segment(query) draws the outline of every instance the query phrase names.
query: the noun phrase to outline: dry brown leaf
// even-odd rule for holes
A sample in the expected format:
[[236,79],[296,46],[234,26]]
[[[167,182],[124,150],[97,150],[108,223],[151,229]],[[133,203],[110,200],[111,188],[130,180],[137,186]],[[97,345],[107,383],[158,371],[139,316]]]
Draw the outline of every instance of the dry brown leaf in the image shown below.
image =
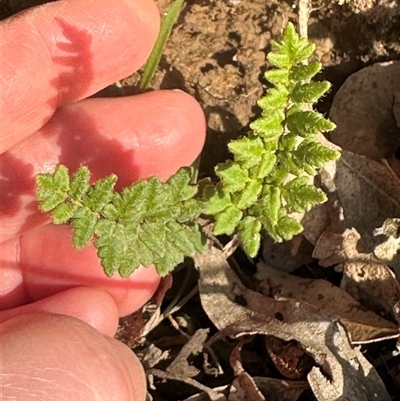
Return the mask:
[[182,348],[179,353],[169,366],[166,371],[158,369],[149,369],[148,374],[151,381],[154,376],[166,380],[171,380],[180,381],[198,389],[203,392],[206,393],[211,401],[226,401],[226,397],[222,394],[200,383],[192,377],[196,376],[200,371],[189,363],[188,358],[193,355],[196,355],[202,351],[208,334],[209,329],[198,329],[185,345]]
[[[253,380],[261,392],[267,399],[267,401],[296,401],[305,390],[309,389],[309,384],[305,381],[290,381],[266,377],[254,377]],[[229,396],[228,401],[246,401],[244,397],[237,379],[235,379],[232,384]]]
[[163,320],[164,316],[161,315],[161,305],[163,301],[167,291],[171,288],[173,281],[172,274],[169,274],[161,279],[159,286],[155,295],[155,309],[143,329],[141,334],[143,338],[155,327]]
[[148,373],[150,381],[153,381],[153,376],[165,380],[171,380],[183,382],[193,387],[198,389],[203,392],[206,393],[209,398],[209,401],[226,401],[226,398],[224,394],[208,387],[200,383],[196,380],[192,378],[177,375],[173,373],[167,372],[157,369],[151,369]]
[[198,329],[189,340],[183,347],[175,359],[171,363],[167,369],[168,372],[178,376],[180,375],[186,377],[192,377],[196,376],[199,372],[199,370],[190,364],[188,360],[190,356],[199,354],[203,349],[209,330],[207,329]]
[[[336,189],[336,195],[339,199],[342,210],[341,224],[344,228],[355,229],[360,235],[364,246],[363,253],[373,253],[377,256],[384,257],[386,262],[388,255],[381,252],[387,240],[376,234],[388,218],[400,216],[400,186],[397,180],[393,179],[393,174],[386,165],[351,153],[344,150],[340,159],[335,163],[328,163],[325,167],[324,182],[331,186],[334,184]],[[332,232],[326,231],[322,237],[321,242],[317,242],[314,256],[322,258],[324,266],[331,262],[338,262],[343,255],[345,244],[345,236],[341,244],[340,237],[345,232],[335,228]],[[391,249],[392,254],[397,254],[388,264],[393,269],[398,281],[400,277],[400,259],[398,251]],[[349,257],[344,256],[342,263]],[[332,242],[328,241],[331,237]]]
[[288,241],[281,243],[276,243],[271,237],[267,236],[264,237],[262,243],[262,258],[270,265],[275,266],[289,273],[294,271],[304,264],[310,263],[313,261],[312,254],[312,247],[310,243],[305,240],[303,236],[299,235],[294,237],[292,241]]
[[[202,392],[191,396],[187,398],[184,400],[182,401],[210,401],[210,399],[207,393]],[[226,385],[218,387],[217,387],[213,389],[214,392],[221,393],[221,394],[229,392],[228,391],[228,386]],[[223,399],[226,400],[226,398]]]
[[380,260],[390,265],[393,269],[397,277],[397,280],[400,284],[400,218],[388,218],[383,224],[382,226],[374,230],[374,235],[384,237],[383,241],[375,247],[374,251],[374,255]]
[[232,351],[230,358],[230,364],[234,373],[236,378],[235,383],[235,387],[238,393],[237,398],[244,401],[266,401],[266,399],[260,391],[257,386],[254,380],[244,369],[242,365],[240,356],[243,345],[245,343],[246,339],[240,339]]
[[145,370],[152,368],[157,365],[160,361],[168,359],[170,355],[168,351],[163,351],[159,348],[154,345],[155,344],[151,344],[142,350],[136,351],[137,356],[138,356]]
[[[335,193],[336,188],[334,187],[329,189],[325,188],[329,194],[329,200],[324,204],[326,212],[326,225],[320,227],[319,236],[313,238],[314,249],[312,255],[314,258],[318,259],[320,265],[324,267],[328,267],[336,265],[343,262],[345,255],[343,249],[343,233],[345,229],[343,218],[343,211],[337,193]],[[331,180],[329,176],[323,170],[320,175],[325,183]],[[309,223],[307,218],[304,225],[305,229],[304,235],[308,238],[309,234],[308,226],[313,223]]]
[[296,401],[305,390],[309,388],[308,382],[304,381],[290,381],[271,378],[265,377],[254,377],[254,381],[260,390],[264,395],[268,396],[268,401]]
[[397,148],[400,144],[400,132],[394,111],[395,98],[400,90],[400,60],[386,63],[377,63],[361,70],[350,76],[335,95],[330,112],[330,117],[337,127],[330,135],[332,141],[344,149],[377,161],[393,157]]
[[341,158],[336,162],[330,162],[326,164],[325,170],[334,182],[343,212],[344,223],[346,228],[355,228],[362,238],[368,248],[372,252],[380,240],[373,235],[374,230],[382,226],[382,225],[387,218],[400,216],[400,186],[393,178],[391,171],[383,164],[352,153],[347,151],[342,151]]
[[383,316],[395,321],[396,315],[393,310],[394,306],[400,301],[400,286],[391,270],[372,253],[361,253],[358,249],[360,246],[361,238],[355,229],[346,231],[344,237],[344,250],[347,258],[344,264],[344,272],[341,287],[361,303],[370,309]]
[[[308,375],[310,385],[319,401],[373,401],[379,393],[380,401],[389,401],[390,397],[378,376],[372,382],[369,372],[374,369],[364,358],[351,347],[346,331],[331,315],[298,301],[277,301],[245,288],[226,261],[224,253],[212,247],[206,255],[197,255],[195,260],[200,272],[199,286],[202,305],[209,317],[224,335],[236,338],[246,335],[257,334],[272,335],[286,341],[295,340],[313,357],[315,362],[320,365],[313,368]],[[240,300],[241,304],[236,303],[235,299]],[[324,375],[330,376],[328,381]]]
[[265,336],[265,342],[268,353],[276,368],[285,378],[294,380],[305,379],[313,364],[312,358],[300,347],[299,347],[295,341],[285,341],[273,336]]
[[140,336],[144,326],[145,325],[141,309],[131,314],[120,319],[118,330],[115,337],[120,341],[127,345],[130,348],[134,348],[139,341]]
[[395,338],[399,336],[399,327],[363,307],[359,302],[346,292],[325,280],[317,279],[300,278],[272,268],[264,263],[259,263],[257,278],[261,280],[260,285],[261,291],[265,294],[279,300],[292,299],[311,305],[316,308],[327,312],[341,321],[348,331],[353,344],[362,344],[391,338]]

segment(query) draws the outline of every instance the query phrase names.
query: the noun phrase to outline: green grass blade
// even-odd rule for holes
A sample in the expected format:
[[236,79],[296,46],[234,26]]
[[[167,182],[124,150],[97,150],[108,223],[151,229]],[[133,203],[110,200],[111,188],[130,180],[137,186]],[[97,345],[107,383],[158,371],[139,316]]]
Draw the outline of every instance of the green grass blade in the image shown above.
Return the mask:
[[141,79],[139,85],[140,89],[143,90],[147,88],[150,82],[154,76],[162,56],[163,51],[170,36],[173,27],[180,13],[183,4],[185,0],[175,0],[169,9],[166,15],[162,20],[159,34],[153,49],[145,65]]

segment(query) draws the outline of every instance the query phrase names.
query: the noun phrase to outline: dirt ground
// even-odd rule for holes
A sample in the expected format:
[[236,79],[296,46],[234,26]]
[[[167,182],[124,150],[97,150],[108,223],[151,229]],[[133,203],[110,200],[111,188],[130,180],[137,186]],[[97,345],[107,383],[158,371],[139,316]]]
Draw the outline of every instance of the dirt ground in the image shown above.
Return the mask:
[[[270,49],[270,41],[278,36],[288,21],[297,23],[298,15],[297,0],[187,0],[162,58],[159,70],[151,88],[179,88],[193,95],[202,105],[208,121],[208,131],[206,144],[201,160],[201,175],[213,175],[213,166],[229,157],[226,145],[231,139],[244,134],[248,129],[248,124],[257,116],[258,108],[255,104],[267,87],[262,75],[269,66],[265,59]],[[325,67],[319,78],[332,82],[332,90],[318,106],[320,111],[328,113],[333,97],[345,80],[353,73],[372,63],[400,59],[400,9],[398,0],[351,0],[347,2],[328,0],[313,0],[309,22],[309,39],[317,45],[316,55]],[[44,1],[26,0],[0,0],[0,12],[2,19],[26,7]],[[163,391],[153,390],[152,395],[154,400],[171,399],[181,399],[182,394],[190,395],[189,389],[172,385],[161,385]],[[248,364],[248,370],[258,373],[261,365],[272,374],[276,374],[256,353],[254,346],[249,351],[253,358]],[[383,365],[381,374],[394,400],[400,389],[400,383],[396,383],[388,372],[388,368]],[[198,311],[199,304],[195,297],[186,305],[185,312],[200,317],[205,325],[210,324],[205,314]],[[136,75],[122,81],[127,93],[135,93]],[[158,343],[159,348],[168,349],[167,339],[169,334],[164,326],[161,332],[156,330],[152,335],[164,337],[164,344]],[[213,380],[208,377],[207,385],[211,387],[228,383],[231,378],[227,377]],[[162,13],[172,1],[158,0]],[[314,400],[313,394],[305,392],[298,400]],[[372,356],[378,357],[380,350],[373,347],[370,351]],[[179,341],[174,336],[174,347],[179,346]],[[229,351],[221,350],[222,355]],[[392,363],[390,358],[385,365]]]
[[[257,112],[256,102],[265,89],[263,74],[268,67],[265,58],[270,49],[270,40],[278,36],[288,21],[297,22],[297,1],[253,0],[188,0],[183,10],[166,49],[154,87],[167,88],[179,88],[192,94],[202,105],[208,120],[208,138],[202,158],[202,167],[205,174],[211,174],[216,163],[227,159],[226,142],[244,133]],[[400,59],[399,29],[400,25],[400,12],[396,1],[358,0],[341,5],[331,0],[312,1],[312,10],[309,21],[309,37],[317,46],[316,54],[325,67],[321,77],[330,81],[333,85],[332,91],[320,106],[321,111],[327,112],[333,96],[348,76],[373,62]],[[163,0],[159,2],[162,11],[168,1]]]

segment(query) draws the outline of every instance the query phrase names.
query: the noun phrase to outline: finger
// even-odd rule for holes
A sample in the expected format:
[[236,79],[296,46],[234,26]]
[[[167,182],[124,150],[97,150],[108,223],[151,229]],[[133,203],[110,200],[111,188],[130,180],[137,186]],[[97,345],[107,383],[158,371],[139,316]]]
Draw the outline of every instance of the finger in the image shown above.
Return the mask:
[[123,0],[110,3],[110,0],[61,0],[30,9],[0,24],[0,34],[1,38],[0,55],[2,62],[1,79],[2,101],[1,109],[0,130],[2,137],[0,143],[0,154],[25,137],[33,133],[43,126],[49,119],[57,107],[86,97],[114,82],[127,76],[142,66],[149,54],[156,38],[159,24],[159,14],[153,0]]
[[16,145],[0,157],[1,189],[0,197],[2,226],[1,241],[20,235],[30,229],[48,222],[47,216],[38,212],[35,196],[35,175],[41,172],[53,171],[58,163],[66,164],[72,172],[82,165],[89,165],[95,180],[115,172],[119,178],[116,188],[120,189],[138,179],[156,175],[165,180],[181,166],[190,165],[201,151],[205,137],[205,124],[204,115],[199,105],[191,96],[179,91],[159,91],[131,97],[108,99],[88,99],[59,109],[50,122],[37,133]]
[[107,292],[93,288],[87,287],[76,287],[56,294],[38,301],[14,308],[0,311],[0,324],[17,316],[38,313],[46,313],[67,315],[82,320],[104,335],[114,336],[118,328],[119,314],[114,300]]
[[[1,269],[3,289],[7,289],[7,293],[0,294],[0,300],[4,296],[3,306],[9,308],[14,308],[24,303],[46,298],[65,290],[82,286],[94,287],[111,295],[117,308],[119,316],[125,316],[138,309],[149,300],[156,290],[160,279],[154,268],[141,268],[136,271],[127,279],[123,279],[117,274],[110,278],[105,275],[94,247],[88,246],[79,251],[73,248],[71,241],[71,229],[67,226],[47,225],[36,229],[21,237],[16,261],[13,266],[10,262]],[[12,283],[12,275],[10,271],[21,279]],[[18,288],[18,283],[23,287],[15,292],[13,287]]]
[[2,362],[1,366],[2,388],[1,393],[5,399],[21,400],[39,399],[43,401],[88,400],[144,401],[146,392],[144,372],[137,358],[127,347],[113,339],[104,336],[82,321],[63,315],[31,314],[9,320],[1,326]]

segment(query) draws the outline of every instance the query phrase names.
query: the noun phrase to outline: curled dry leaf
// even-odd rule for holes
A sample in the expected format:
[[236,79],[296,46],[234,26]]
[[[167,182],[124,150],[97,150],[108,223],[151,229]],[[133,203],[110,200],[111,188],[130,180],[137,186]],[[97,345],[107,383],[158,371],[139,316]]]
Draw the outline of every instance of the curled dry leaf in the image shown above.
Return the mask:
[[[313,256],[322,257],[324,265],[335,260],[335,256],[341,252],[340,236],[346,228],[355,228],[362,238],[369,252],[375,252],[379,259],[387,261],[382,253],[392,251],[392,256],[399,252],[399,243],[392,240],[388,245],[390,249],[382,244],[383,240],[380,236],[374,236],[374,230],[382,226],[386,219],[400,216],[400,181],[396,173],[400,173],[399,162],[394,155],[400,144],[400,60],[387,63],[378,63],[363,69],[349,77],[335,96],[330,113],[330,117],[338,127],[330,135],[330,139],[343,149],[341,159],[334,163],[328,163],[321,175],[323,185],[339,199],[343,211],[342,221],[343,229],[333,233],[325,232],[316,247]],[[400,259],[397,254],[397,262],[393,258],[389,265],[395,269],[397,278],[400,278]],[[329,242],[329,238],[336,239],[336,247],[332,247],[330,259],[326,246]],[[387,159],[391,167],[386,162],[382,164],[382,159]]]
[[397,148],[400,144],[400,132],[394,112],[395,98],[400,91],[400,60],[386,63],[378,63],[365,68],[350,76],[335,95],[330,113],[330,119],[338,126],[330,136],[331,140],[342,148],[357,154],[365,156],[373,160],[392,159]]
[[309,388],[307,381],[290,381],[266,377],[252,377],[243,369],[240,359],[240,353],[243,342],[240,338],[239,342],[232,352],[230,360],[231,365],[236,377],[231,386],[229,397],[229,401],[296,401],[304,390]]
[[340,321],[346,328],[349,334],[352,344],[361,344],[399,337],[399,330],[398,326],[391,322],[382,318],[373,312],[368,310],[355,299],[345,291],[322,279],[314,279],[302,278],[294,276],[270,267],[264,263],[257,264],[258,272],[257,277],[260,281],[260,287],[262,292],[278,300],[292,299],[311,305],[317,309],[324,311]]
[[172,273],[162,278],[154,298],[155,298],[155,309],[143,328],[141,335],[144,337],[155,327],[163,320],[165,316],[162,316],[161,309],[161,304],[164,299],[167,292],[171,287],[173,282]]
[[189,364],[188,358],[193,355],[196,355],[202,352],[208,333],[209,329],[198,329],[189,340],[182,348],[178,355],[170,365],[167,369],[167,371],[174,374],[188,377],[192,377],[196,376],[200,372],[197,368]]
[[400,216],[400,185],[393,177],[392,171],[382,163],[343,150],[341,157],[336,163],[327,163],[324,168],[325,172],[324,178],[325,182],[330,180],[335,187],[342,210],[343,225],[347,228],[355,228],[362,238],[368,250],[372,252],[381,239],[374,236],[374,230],[382,226],[385,220],[390,217]]
[[[375,256],[380,260],[391,264],[395,269],[395,271],[400,271],[400,255],[399,251],[400,247],[400,218],[390,218],[384,221],[383,226],[374,230],[374,236],[383,236],[384,240],[379,244],[375,247],[374,252]],[[400,283],[400,276],[398,276],[398,280]]]
[[313,359],[300,347],[299,347],[295,341],[285,341],[273,336],[265,336],[265,342],[268,354],[279,372],[286,378],[294,380],[304,379],[313,366]]
[[[273,335],[286,341],[295,340],[312,356],[316,365],[312,368],[307,377],[311,387],[318,400],[331,401],[369,401],[376,400],[379,394],[380,401],[389,401],[390,397],[387,392],[383,383],[365,358],[351,346],[347,333],[341,324],[331,315],[303,302],[288,300],[276,300],[250,290],[245,287],[227,263],[223,252],[212,247],[206,255],[197,255],[195,261],[200,271],[199,287],[202,305],[209,317],[224,335],[236,338],[251,334]],[[240,305],[234,301],[240,299]]]
[[[398,282],[400,278],[400,265],[399,250],[389,248],[392,255],[384,254],[383,250],[387,240],[384,236],[376,234],[388,218],[400,215],[400,185],[393,177],[393,173],[386,165],[349,152],[344,150],[340,159],[335,163],[328,163],[325,167],[324,179],[330,186],[334,185],[336,189],[335,195],[340,202],[341,212],[331,232],[326,231],[322,236],[321,241],[317,241],[313,256],[323,258],[324,262],[334,261],[346,267],[346,273],[344,286],[356,299],[367,301],[367,297],[362,295],[367,286],[371,288],[372,297],[385,304],[384,310],[390,309],[398,295]],[[346,233],[346,228],[355,230],[359,237],[353,245],[354,251],[349,253],[352,241]],[[357,263],[360,259],[364,261],[368,254],[369,263]],[[324,248],[322,244],[330,244],[332,249]],[[395,272],[394,278],[385,263]],[[364,279],[365,271],[369,271],[368,277]],[[361,290],[361,283],[365,284]],[[328,242],[331,237],[333,242]],[[367,303],[368,307],[374,306]]]
[[266,401],[266,399],[260,391],[257,386],[254,380],[245,370],[242,365],[240,356],[243,345],[245,342],[245,340],[241,338],[232,351],[230,358],[230,364],[236,378],[234,385],[238,393],[236,398],[238,398],[244,401]]
[[375,312],[396,322],[397,316],[393,309],[400,300],[400,286],[392,271],[372,253],[363,253],[359,252],[361,238],[358,232],[354,229],[345,231],[344,238],[344,250],[346,254],[346,259],[344,265],[344,272],[341,287],[364,305]]
[[200,383],[192,377],[196,376],[200,371],[189,363],[188,358],[201,352],[202,352],[208,333],[208,329],[198,329],[184,346],[176,357],[165,371],[158,369],[150,369],[148,373],[151,377],[157,377],[164,380],[170,380],[183,382],[207,394],[211,401],[226,401],[226,397],[222,394]]
[[268,401],[296,401],[305,390],[309,388],[309,384],[305,381],[290,381],[271,378],[265,377],[254,377],[254,381],[262,393],[268,395]]

